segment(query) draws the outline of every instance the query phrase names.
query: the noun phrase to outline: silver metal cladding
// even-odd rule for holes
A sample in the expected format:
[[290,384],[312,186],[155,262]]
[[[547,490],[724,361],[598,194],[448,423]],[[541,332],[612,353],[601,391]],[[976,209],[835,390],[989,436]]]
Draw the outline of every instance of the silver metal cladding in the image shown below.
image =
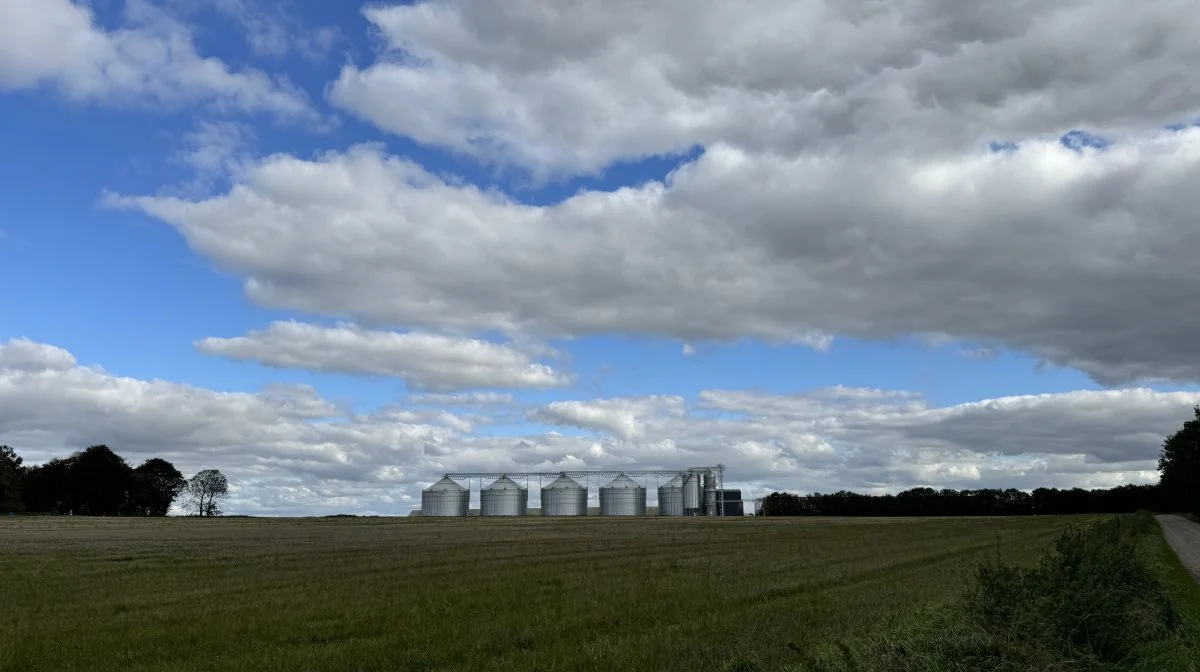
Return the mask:
[[564,474],[553,482],[541,488],[541,515],[546,516],[587,516],[588,489]]
[[481,490],[481,503],[480,512],[482,516],[519,516],[526,515],[528,511],[528,490],[506,476],[502,476],[491,484]]
[[609,483],[600,488],[600,514],[607,516],[646,516],[646,489],[625,475],[621,473]]
[[423,516],[464,516],[468,515],[470,494],[469,489],[448,478],[444,478],[422,491],[421,506],[421,512]]
[[684,481],[682,475],[677,475],[658,488],[658,516],[684,516]]

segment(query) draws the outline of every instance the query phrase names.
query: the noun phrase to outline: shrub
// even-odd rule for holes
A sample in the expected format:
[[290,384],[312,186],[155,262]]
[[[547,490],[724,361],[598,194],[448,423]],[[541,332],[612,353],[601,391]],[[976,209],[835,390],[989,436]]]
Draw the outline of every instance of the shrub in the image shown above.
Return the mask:
[[1050,648],[1062,647],[1064,655],[1090,657],[1113,663],[1126,659],[1143,643],[1166,636],[1180,622],[1165,590],[1135,542],[1136,537],[1147,532],[1147,524],[1155,524],[1152,518],[1141,517],[1115,518],[1084,528],[1067,529],[1035,569],[1020,570],[1006,567],[980,568],[976,588],[969,600],[985,627],[1025,640],[1039,640],[1041,645]]
[[790,669],[809,672],[938,672],[945,670],[1009,672],[1067,670],[1104,672],[1126,669],[1144,646],[1167,638],[1180,624],[1180,618],[1144,552],[1146,546],[1139,541],[1155,531],[1156,522],[1149,516],[1129,516],[1066,530],[1035,567],[1023,569],[997,564],[980,567],[974,588],[956,605],[874,635],[825,647]]

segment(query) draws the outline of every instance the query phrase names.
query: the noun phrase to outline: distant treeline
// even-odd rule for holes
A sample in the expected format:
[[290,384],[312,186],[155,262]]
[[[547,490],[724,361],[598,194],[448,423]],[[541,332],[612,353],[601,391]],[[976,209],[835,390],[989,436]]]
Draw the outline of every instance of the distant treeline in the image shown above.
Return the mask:
[[95,445],[64,458],[57,458],[40,465],[29,467],[23,466],[23,459],[9,446],[0,446],[0,512],[18,512],[105,516],[164,516],[185,489],[198,503],[195,511],[201,515],[219,514],[218,504],[225,491],[224,475],[212,470],[201,472],[189,482],[168,460],[153,457],[134,468],[105,445]]
[[1125,485],[1109,489],[1086,490],[1079,488],[1067,490],[1040,488],[1030,493],[1015,489],[954,490],[950,489],[914,488],[895,495],[867,495],[846,491],[825,494],[817,493],[806,496],[776,492],[764,498],[760,515],[777,516],[982,516],[1049,515],[1097,513],[1130,513],[1142,510],[1151,511],[1165,511],[1162,494],[1158,485]]

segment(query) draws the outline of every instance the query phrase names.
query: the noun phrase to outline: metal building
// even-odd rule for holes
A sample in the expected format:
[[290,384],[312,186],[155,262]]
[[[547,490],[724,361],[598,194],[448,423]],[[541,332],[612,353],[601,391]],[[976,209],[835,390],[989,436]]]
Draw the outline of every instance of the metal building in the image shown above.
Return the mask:
[[470,490],[449,478],[444,478],[422,491],[421,502],[421,512],[423,516],[464,516],[468,514],[470,494]]
[[506,476],[502,476],[481,491],[481,502],[480,515],[485,516],[519,516],[527,514],[528,502],[528,490]]
[[600,500],[600,514],[610,516],[640,516],[646,514],[646,489],[622,473],[599,490]]
[[744,516],[744,506],[740,489],[725,489],[719,491],[722,501],[722,515],[726,516],[739,517]]
[[684,481],[682,475],[677,475],[658,488],[658,516],[684,516]]
[[553,482],[541,488],[541,515],[546,516],[582,516],[587,515],[588,494],[586,488],[563,473]]

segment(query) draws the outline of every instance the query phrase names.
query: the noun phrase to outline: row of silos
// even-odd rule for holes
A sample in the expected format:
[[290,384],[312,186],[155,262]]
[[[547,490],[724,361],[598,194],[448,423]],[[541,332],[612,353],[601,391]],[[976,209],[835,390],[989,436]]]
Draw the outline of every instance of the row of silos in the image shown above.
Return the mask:
[[[600,490],[600,516],[646,516],[646,489],[624,474],[620,474]],[[541,488],[542,504],[542,516],[585,516],[588,512],[588,493],[586,488],[563,473],[555,481]],[[502,476],[480,492],[480,514],[484,516],[519,516],[528,513],[528,490],[506,476]],[[447,476],[422,492],[422,516],[467,516],[469,509],[470,491]],[[683,515],[682,503],[684,499],[680,476],[659,488],[660,502],[660,515]],[[661,505],[665,492],[670,492],[668,496],[678,500],[680,506],[670,506],[666,512]]]

